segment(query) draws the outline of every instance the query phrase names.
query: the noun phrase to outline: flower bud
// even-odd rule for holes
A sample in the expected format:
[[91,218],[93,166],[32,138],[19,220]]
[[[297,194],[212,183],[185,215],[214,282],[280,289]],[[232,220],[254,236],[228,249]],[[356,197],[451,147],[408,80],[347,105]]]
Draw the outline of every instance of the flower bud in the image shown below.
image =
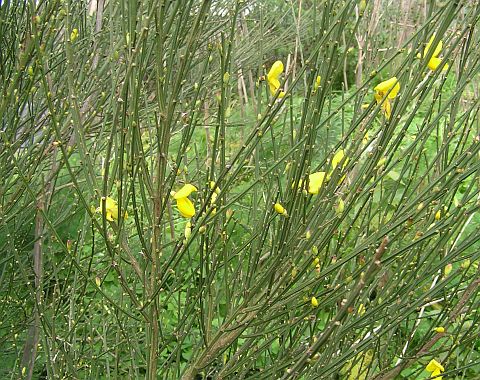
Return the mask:
[[444,267],[444,276],[447,277],[451,272],[453,268],[453,265],[450,263],[448,264]]
[[73,43],[78,37],[78,29],[76,28],[74,28],[71,33],[70,36],[70,41]]
[[190,238],[192,232],[191,228],[192,226],[190,221],[188,221],[185,226],[184,234],[185,238],[185,242],[186,241]]
[[344,211],[345,207],[344,201],[340,198],[339,198],[338,202],[335,208],[337,215],[341,215]]
[[230,76],[229,72],[225,72],[223,76],[223,81],[226,85],[229,82]]

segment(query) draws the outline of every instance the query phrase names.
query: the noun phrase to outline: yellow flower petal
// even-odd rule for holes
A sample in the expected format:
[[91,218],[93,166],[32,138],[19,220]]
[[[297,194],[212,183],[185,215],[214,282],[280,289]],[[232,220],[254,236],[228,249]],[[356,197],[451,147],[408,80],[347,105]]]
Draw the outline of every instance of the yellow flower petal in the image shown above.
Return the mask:
[[78,29],[76,28],[74,28],[71,33],[70,36],[70,40],[72,43],[77,39],[78,35]]
[[[424,50],[424,57],[427,56],[428,52],[430,49],[432,44],[433,44],[436,34],[434,33],[427,44]],[[440,40],[436,47],[434,52],[432,55],[432,57],[437,57],[440,53],[443,47],[443,44],[441,40]]]
[[316,172],[309,175],[309,179],[308,192],[311,194],[318,194],[325,178],[326,174],[325,172],[319,171],[321,172]]
[[[117,203],[113,198],[107,197],[105,199],[105,205],[106,209],[105,211],[106,215],[106,219],[110,221],[113,221],[118,219],[118,207]],[[103,213],[103,199],[100,199],[100,206],[97,210],[101,213]]]
[[[393,92],[396,91],[395,93],[395,97],[396,95],[400,89],[400,86],[398,81],[396,77],[393,77],[389,79],[378,84],[374,89],[374,91],[379,92],[385,93],[395,86],[397,88],[391,91]],[[398,88],[397,86],[398,83]]]
[[280,86],[280,83],[278,79],[272,79],[267,81],[269,86],[270,92],[272,96],[275,95],[275,94]]
[[[344,158],[345,157],[344,150],[342,149],[335,153],[335,154],[333,158],[332,159],[332,172]],[[344,162],[343,166],[344,168],[347,163],[348,159]]]
[[284,67],[282,61],[279,60],[275,62],[274,63],[269,71],[267,75],[267,80],[269,81],[272,79],[277,79],[278,81],[278,78],[282,73],[284,69]]
[[[282,73],[284,68],[282,62],[280,61],[276,61],[272,66],[266,77],[267,81],[268,82],[271,95],[274,96],[280,87],[280,84],[279,77]],[[280,98],[285,97],[285,92],[281,91],[278,96]]]
[[[440,40],[435,49],[428,63],[428,66],[430,70],[434,71],[438,68],[442,61],[443,60],[438,57],[443,47],[443,42]],[[433,34],[426,46],[424,50],[423,57],[427,56],[428,53],[432,46],[435,36],[435,34]],[[447,70],[448,68],[448,64],[444,64],[443,70]]]
[[391,113],[391,104],[389,100],[387,98],[382,105],[382,108],[384,111],[386,119],[390,119]]
[[196,192],[197,190],[198,189],[194,186],[190,184],[185,184],[180,190],[173,195],[173,197],[176,201],[177,200],[181,198],[185,198],[189,196],[192,192]]
[[311,299],[311,303],[312,307],[318,307],[319,304],[317,299],[315,298],[317,297],[312,297]]
[[284,211],[284,209],[282,205],[278,203],[277,202],[274,206],[275,211],[280,214],[282,214]]
[[181,215],[186,218],[190,218],[194,216],[195,214],[195,210],[194,205],[190,199],[186,197],[181,198],[177,199],[177,207]]
[[[437,57],[433,57],[429,60],[428,65],[428,67],[433,71],[435,71],[440,65],[442,61],[443,60]],[[442,70],[444,71],[448,69],[448,64],[445,64]]]
[[[375,92],[374,96],[378,105],[383,101],[382,108],[387,119],[389,119],[391,115],[391,104],[389,99],[394,99],[397,95],[400,89],[400,84],[395,76],[390,79],[379,84],[374,88]],[[383,100],[384,97],[388,92],[387,99]]]
[[277,213],[282,215],[286,215],[287,213],[284,207],[279,203],[275,203],[274,208]]
[[443,372],[444,371],[444,367],[439,362],[434,359],[433,359],[427,364],[426,369],[429,372],[433,372],[438,370]]
[[[268,80],[269,87],[271,95],[274,96],[279,88],[280,88],[280,84],[279,80],[275,79],[270,79],[272,80]],[[281,91],[280,92],[277,98],[282,98],[285,96],[285,92]]]
[[394,99],[397,95],[400,89],[400,84],[398,81],[393,87],[389,94],[388,93],[388,98],[390,99]]
[[441,63],[442,60],[441,59],[436,57],[432,57],[429,61],[428,63],[428,67],[433,71],[435,71]]
[[439,327],[435,327],[434,330],[435,332],[439,333],[443,333],[445,332],[445,328],[440,326]]
[[[112,208],[117,207],[117,203],[113,198],[107,197],[106,196],[105,202],[106,208],[107,210]],[[102,207],[103,203],[103,199],[101,199],[100,204]]]
[[106,214],[106,219],[109,221],[114,221],[114,219],[112,213],[109,211],[107,211]]

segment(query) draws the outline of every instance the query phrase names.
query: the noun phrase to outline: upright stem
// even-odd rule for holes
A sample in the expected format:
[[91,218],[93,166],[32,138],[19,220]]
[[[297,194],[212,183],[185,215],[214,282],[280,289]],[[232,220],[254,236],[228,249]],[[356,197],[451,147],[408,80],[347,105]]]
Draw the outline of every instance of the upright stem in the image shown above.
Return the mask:
[[42,213],[40,210],[44,210],[44,201],[43,196],[37,201],[37,210],[38,210],[35,221],[35,241],[33,251],[33,255],[35,282],[35,298],[36,304],[34,310],[34,319],[29,329],[28,337],[25,343],[21,365],[20,367],[21,377],[25,376],[24,374],[26,371],[26,377],[28,380],[32,379],[39,339],[40,319],[40,312],[39,308],[42,301],[42,282],[43,268],[42,251],[44,224]]

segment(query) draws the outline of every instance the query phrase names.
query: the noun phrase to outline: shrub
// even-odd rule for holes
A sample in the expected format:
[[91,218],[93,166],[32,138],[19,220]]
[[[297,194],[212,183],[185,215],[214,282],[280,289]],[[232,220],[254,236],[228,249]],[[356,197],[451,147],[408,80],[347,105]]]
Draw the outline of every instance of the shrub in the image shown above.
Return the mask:
[[443,374],[464,379],[478,375],[479,197],[478,72],[480,68],[477,25],[480,10],[474,1],[428,4],[424,18],[414,15],[417,25],[398,40],[401,47],[381,45],[395,41],[390,28],[373,28],[369,22],[388,10],[387,2],[309,1],[294,3],[192,0],[128,2],[3,2],[0,6],[1,47],[0,226],[2,318],[0,328],[4,376],[36,377],[185,379],[274,378],[330,378],[355,379],[426,378]]

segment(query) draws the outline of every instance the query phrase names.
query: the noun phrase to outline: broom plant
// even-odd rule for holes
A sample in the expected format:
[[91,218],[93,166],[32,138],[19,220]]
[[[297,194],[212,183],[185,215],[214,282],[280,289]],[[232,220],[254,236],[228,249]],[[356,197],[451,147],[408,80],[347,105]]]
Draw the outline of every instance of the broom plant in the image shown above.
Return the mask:
[[[398,49],[384,44],[393,39],[394,27],[386,23],[372,28],[371,19],[395,20],[396,14],[391,1],[316,0],[303,2],[186,0],[108,1],[3,1],[0,5],[0,251],[0,352],[3,378],[274,379],[381,379],[474,378],[480,375],[479,315],[480,257],[479,208],[480,132],[479,127],[480,7],[475,1],[427,2]],[[347,63],[357,61],[356,75]]]

